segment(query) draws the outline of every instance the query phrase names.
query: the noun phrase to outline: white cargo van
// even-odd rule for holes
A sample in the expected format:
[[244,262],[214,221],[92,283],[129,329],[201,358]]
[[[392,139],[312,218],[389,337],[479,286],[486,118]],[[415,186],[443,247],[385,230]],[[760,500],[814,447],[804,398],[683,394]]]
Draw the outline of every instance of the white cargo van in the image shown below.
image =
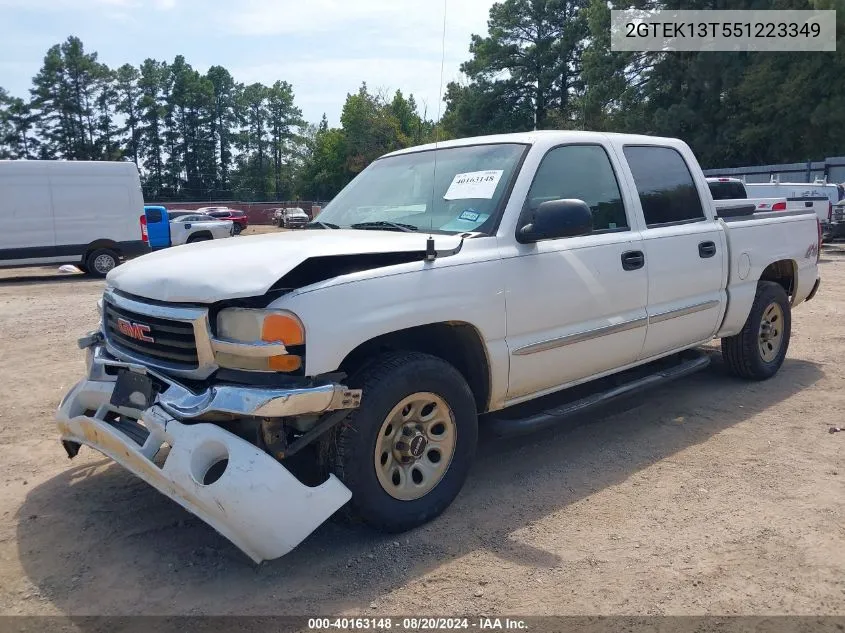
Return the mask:
[[103,277],[123,260],[149,252],[143,199],[137,167],[129,162],[38,161],[4,161],[0,162],[0,267],[8,267],[53,264],[73,264],[92,275]]

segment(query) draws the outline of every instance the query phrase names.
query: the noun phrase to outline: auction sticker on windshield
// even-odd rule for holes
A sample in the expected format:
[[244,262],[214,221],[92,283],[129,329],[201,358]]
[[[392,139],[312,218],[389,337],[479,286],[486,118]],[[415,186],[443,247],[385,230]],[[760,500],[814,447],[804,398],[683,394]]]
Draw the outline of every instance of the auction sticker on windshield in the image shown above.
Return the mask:
[[456,175],[444,196],[444,200],[477,199],[492,199],[500,179],[504,170],[488,170],[486,171],[481,171],[462,173]]

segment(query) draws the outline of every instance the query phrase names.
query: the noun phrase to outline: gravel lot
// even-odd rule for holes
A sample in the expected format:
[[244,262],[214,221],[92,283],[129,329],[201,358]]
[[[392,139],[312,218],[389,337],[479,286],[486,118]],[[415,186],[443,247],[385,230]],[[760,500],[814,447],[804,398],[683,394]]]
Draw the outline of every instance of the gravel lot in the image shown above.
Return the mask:
[[710,369],[629,401],[580,424],[570,424],[513,442],[484,438],[465,490],[439,520],[398,538],[329,522],[287,557],[256,566],[209,527],[89,448],[69,462],[56,438],[52,417],[61,396],[83,374],[84,361],[74,341],[96,323],[96,299],[105,284],[79,276],[51,277],[56,268],[0,272],[0,440],[0,613],[9,614],[440,614],[845,614],[845,433],[828,434],[829,426],[843,426],[845,337],[838,325],[845,316],[845,246],[826,247],[822,260],[823,284],[817,298],[794,312],[792,348],[780,374],[767,383],[743,383],[726,376],[716,347]]

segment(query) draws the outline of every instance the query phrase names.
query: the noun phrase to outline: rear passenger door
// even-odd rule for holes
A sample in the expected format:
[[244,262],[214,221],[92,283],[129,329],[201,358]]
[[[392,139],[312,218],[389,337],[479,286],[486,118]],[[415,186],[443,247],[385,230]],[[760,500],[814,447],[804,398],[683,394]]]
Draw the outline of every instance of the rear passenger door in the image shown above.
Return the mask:
[[648,272],[648,330],[640,358],[645,359],[709,339],[717,330],[725,301],[725,283],[727,275],[725,268],[726,245],[723,240],[724,234],[716,220],[706,216],[700,191],[682,154],[676,148],[650,145],[626,145],[623,149],[639,199],[646,227],[642,234]]

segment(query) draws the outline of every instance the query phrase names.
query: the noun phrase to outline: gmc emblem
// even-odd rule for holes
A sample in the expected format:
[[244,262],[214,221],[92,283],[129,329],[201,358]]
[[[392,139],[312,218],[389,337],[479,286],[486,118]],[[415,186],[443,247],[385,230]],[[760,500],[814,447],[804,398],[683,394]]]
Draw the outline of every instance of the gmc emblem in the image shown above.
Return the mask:
[[117,325],[119,332],[125,336],[141,341],[150,343],[154,343],[155,339],[150,334],[150,326],[143,324],[132,322],[123,318],[117,318]]

